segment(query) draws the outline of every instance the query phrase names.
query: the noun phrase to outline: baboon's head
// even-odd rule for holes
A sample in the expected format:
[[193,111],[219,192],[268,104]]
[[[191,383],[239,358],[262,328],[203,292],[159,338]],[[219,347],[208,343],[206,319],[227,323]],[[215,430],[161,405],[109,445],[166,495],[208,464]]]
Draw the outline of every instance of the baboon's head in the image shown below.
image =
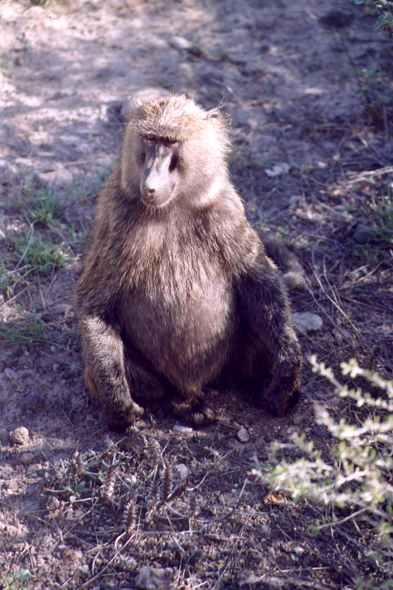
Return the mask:
[[124,136],[121,163],[121,177],[122,189],[131,196],[138,196],[146,207],[155,210],[164,209],[176,200],[185,207],[202,209],[209,206],[218,195],[227,177],[226,157],[229,149],[228,131],[225,119],[217,109],[206,111],[183,95],[162,98],[146,104],[136,104],[128,123]]

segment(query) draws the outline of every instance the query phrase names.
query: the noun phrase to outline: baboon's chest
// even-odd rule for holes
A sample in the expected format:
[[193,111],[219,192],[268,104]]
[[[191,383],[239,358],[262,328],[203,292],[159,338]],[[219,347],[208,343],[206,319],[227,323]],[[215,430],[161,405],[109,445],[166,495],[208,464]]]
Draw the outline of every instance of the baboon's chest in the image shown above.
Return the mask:
[[219,266],[211,261],[178,258],[175,263],[163,261],[163,266],[158,268],[131,290],[121,311],[121,320],[128,338],[134,345],[151,359],[167,359],[173,362],[198,362],[199,357],[216,353],[224,348],[223,343],[227,341],[229,333],[233,331],[234,313],[234,305],[232,289]]

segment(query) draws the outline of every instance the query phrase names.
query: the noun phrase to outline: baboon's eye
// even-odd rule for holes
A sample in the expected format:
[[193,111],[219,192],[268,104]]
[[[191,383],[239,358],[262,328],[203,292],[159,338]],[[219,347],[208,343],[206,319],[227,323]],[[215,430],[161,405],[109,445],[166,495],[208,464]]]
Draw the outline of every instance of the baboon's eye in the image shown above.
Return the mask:
[[156,136],[152,133],[148,133],[145,137],[148,141],[152,141],[156,139]]
[[179,159],[177,154],[174,154],[171,159],[170,165],[169,167],[169,171],[172,173],[177,166],[178,162]]
[[167,143],[172,144],[172,145],[177,143],[177,140],[175,138],[171,137],[166,137],[165,140]]

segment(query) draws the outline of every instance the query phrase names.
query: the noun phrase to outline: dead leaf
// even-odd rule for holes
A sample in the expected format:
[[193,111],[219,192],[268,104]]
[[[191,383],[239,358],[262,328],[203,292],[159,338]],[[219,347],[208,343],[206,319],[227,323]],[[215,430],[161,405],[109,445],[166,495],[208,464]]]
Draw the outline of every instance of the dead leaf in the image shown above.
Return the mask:
[[272,492],[265,496],[265,497],[263,501],[264,503],[265,504],[282,505],[285,501],[283,497],[280,493],[276,492]]

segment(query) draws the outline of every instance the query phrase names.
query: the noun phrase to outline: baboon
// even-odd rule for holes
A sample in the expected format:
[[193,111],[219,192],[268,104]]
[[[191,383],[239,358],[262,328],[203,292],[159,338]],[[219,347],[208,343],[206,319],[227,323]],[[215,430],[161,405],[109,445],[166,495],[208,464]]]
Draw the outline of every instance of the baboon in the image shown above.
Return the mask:
[[276,415],[283,416],[297,399],[300,385],[301,350],[293,328],[288,298],[281,274],[272,260],[266,256],[263,244],[246,219],[243,204],[229,179],[227,157],[230,147],[227,120],[218,109],[207,111],[183,95],[174,95],[145,104],[136,103],[125,130],[119,167],[110,177],[97,202],[95,218],[76,291],[76,306],[81,330],[86,382],[92,394],[101,402],[111,427],[121,431],[133,422],[136,415],[144,412],[137,402],[166,395],[176,415],[197,426],[215,419],[213,412],[204,402],[204,388],[223,383],[244,387]]

